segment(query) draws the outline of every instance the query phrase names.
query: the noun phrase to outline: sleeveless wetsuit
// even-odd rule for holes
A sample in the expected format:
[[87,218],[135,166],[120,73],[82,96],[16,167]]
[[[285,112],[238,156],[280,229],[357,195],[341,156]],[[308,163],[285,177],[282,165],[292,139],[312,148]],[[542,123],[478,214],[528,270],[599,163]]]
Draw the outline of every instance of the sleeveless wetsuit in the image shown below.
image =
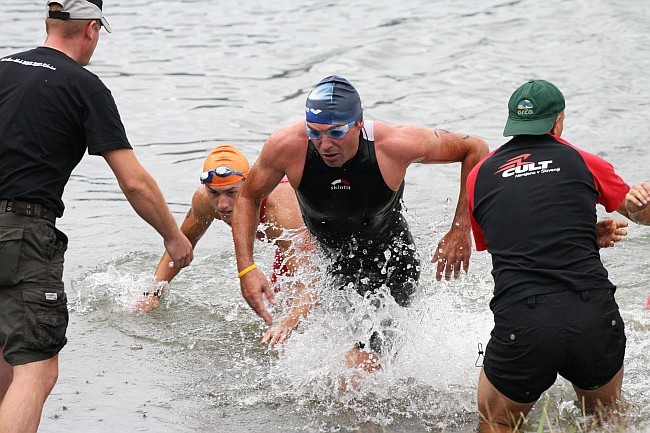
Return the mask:
[[373,122],[366,121],[362,130],[357,154],[340,168],[326,166],[313,143],[309,141],[304,170],[297,194],[305,224],[321,245],[324,252],[331,260],[329,271],[342,287],[352,283],[359,293],[373,292],[384,284],[389,288],[393,297],[402,306],[407,305],[419,278],[419,262],[411,233],[403,216],[401,203],[404,187],[404,181],[396,192],[386,185],[379,168],[375,152]]

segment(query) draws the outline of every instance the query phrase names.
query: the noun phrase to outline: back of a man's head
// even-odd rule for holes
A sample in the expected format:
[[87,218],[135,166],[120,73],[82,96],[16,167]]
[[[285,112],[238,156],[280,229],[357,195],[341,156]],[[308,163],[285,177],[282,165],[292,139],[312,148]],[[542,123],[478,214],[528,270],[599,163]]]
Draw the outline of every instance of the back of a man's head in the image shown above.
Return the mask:
[[547,81],[539,80],[529,80],[514,91],[508,103],[509,113],[503,136],[527,135],[544,135],[550,133],[559,115],[565,108],[565,100],[561,91],[553,84]]
[[46,27],[46,31],[48,35],[56,35],[65,38],[72,38],[83,32],[90,20],[82,20],[76,19],[72,20],[68,19],[68,20],[50,17],[50,12],[60,12],[63,10],[63,6],[58,3],[51,3],[47,6]]
[[74,36],[82,29],[86,27],[90,21],[97,21],[98,27],[103,26],[109,34],[112,32],[111,27],[103,14],[103,0],[46,0],[46,25],[48,32],[53,31],[55,32],[60,30],[65,33],[60,36]]

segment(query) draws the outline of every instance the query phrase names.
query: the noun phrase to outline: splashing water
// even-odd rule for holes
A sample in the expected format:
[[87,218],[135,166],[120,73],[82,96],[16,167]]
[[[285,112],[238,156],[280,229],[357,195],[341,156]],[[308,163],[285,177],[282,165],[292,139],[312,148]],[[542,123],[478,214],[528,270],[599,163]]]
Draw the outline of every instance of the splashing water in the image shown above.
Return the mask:
[[[476,335],[488,335],[491,328],[490,318],[481,307],[467,308],[489,294],[489,282],[465,277],[457,282],[443,284],[443,289],[432,290],[431,283],[421,280],[419,293],[408,308],[400,307],[392,298],[385,285],[375,293],[362,296],[351,286],[339,291],[326,283],[326,266],[322,257],[318,257],[319,284],[315,287],[320,304],[301,324],[285,345],[269,353],[274,356],[266,378],[271,387],[273,395],[291,403],[297,413],[315,421],[306,428],[322,431],[369,423],[387,426],[399,420],[417,419],[418,428],[432,429],[439,425],[460,426],[475,414],[475,382],[466,380],[478,376]],[[344,361],[346,353],[360,342],[368,344],[371,333],[378,328],[393,341],[381,358],[381,370],[371,373],[348,369]],[[274,314],[281,318],[289,308],[284,302]],[[384,257],[389,258],[392,251],[387,250]]]

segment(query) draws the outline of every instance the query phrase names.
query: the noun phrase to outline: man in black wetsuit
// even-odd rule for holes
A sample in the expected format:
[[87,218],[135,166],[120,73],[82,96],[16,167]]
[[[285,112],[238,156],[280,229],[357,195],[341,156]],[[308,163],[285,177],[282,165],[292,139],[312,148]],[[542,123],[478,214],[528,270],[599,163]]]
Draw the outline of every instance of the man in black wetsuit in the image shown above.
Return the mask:
[[[406,170],[412,162],[441,163],[461,162],[460,195],[451,230],[440,241],[433,260],[438,262],[437,278],[457,276],[462,268],[467,269],[471,249],[470,226],[465,194],[466,175],[488,151],[485,141],[467,135],[417,126],[389,125],[380,122],[364,121],[360,98],[356,90],[344,77],[330,76],[320,81],[310,93],[306,102],[306,120],[282,127],[268,139],[241,192],[236,201],[232,225],[243,296],[256,313],[270,325],[272,320],[263,303],[263,293],[271,303],[276,302],[264,273],[254,268],[253,243],[260,203],[286,175],[297,194],[305,223],[331,262],[328,269],[340,287],[352,285],[359,293],[372,292],[385,283],[399,305],[407,305],[416,285],[419,275],[419,263],[411,234],[402,213],[401,203]],[[360,363],[368,356],[368,351],[359,351]],[[287,332],[287,327],[281,325],[277,332]]]

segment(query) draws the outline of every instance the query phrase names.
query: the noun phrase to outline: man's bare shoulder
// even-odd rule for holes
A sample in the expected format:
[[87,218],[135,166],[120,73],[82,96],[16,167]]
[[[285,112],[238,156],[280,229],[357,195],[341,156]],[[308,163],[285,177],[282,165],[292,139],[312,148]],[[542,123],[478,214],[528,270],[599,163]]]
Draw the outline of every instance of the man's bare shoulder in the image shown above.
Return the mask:
[[405,125],[401,124],[395,125],[391,125],[380,122],[375,122],[374,128],[376,149],[380,152],[395,158],[407,161],[417,160],[422,152],[422,145],[425,143],[430,143],[434,135],[432,130],[419,125]]
[[273,132],[266,142],[264,147],[274,151],[282,152],[286,152],[288,148],[298,147],[303,146],[307,139],[303,122],[294,122],[296,123],[289,124],[282,127]]
[[278,175],[277,182],[279,182],[281,176],[287,176],[294,187],[298,186],[301,178],[307,149],[308,138],[305,131],[304,122],[296,122],[283,127],[273,133],[265,143],[259,158],[256,162],[254,169],[263,170],[269,170],[272,174],[266,173],[266,178],[272,175]]
[[268,197],[266,205],[265,222],[271,222],[276,224],[280,227],[287,228],[297,228],[303,225],[302,218],[295,191],[288,182],[281,182]]

